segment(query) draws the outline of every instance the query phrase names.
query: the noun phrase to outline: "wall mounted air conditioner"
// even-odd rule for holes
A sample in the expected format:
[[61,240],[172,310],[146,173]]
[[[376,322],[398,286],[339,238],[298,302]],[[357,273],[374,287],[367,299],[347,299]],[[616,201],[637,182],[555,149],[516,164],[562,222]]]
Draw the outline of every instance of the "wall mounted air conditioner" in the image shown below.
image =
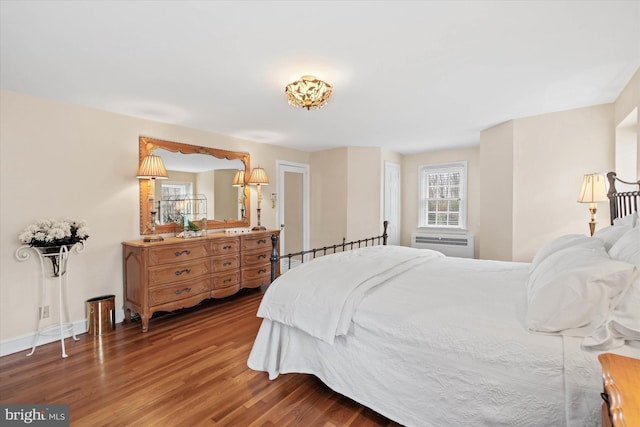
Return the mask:
[[438,234],[423,232],[412,232],[411,246],[415,248],[420,248],[436,250],[448,256],[468,258],[474,258],[474,235]]

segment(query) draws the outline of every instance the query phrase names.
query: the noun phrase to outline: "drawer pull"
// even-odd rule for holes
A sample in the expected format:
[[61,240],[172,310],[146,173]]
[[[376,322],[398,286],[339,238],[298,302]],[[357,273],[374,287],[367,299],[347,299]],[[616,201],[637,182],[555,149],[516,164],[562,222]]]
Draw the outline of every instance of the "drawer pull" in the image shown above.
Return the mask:
[[183,274],[184,273],[189,274],[191,271],[191,269],[185,269],[181,270],[177,271],[176,270],[175,275],[179,276]]
[[175,252],[175,256],[177,257],[183,255],[183,254],[190,255],[191,251],[189,250],[184,250],[179,252],[177,251]]
[[183,292],[189,293],[191,289],[191,288],[186,287],[188,288],[185,288],[181,290],[176,290],[175,293],[176,295],[180,295]]
[[266,239],[261,239],[257,240],[257,243],[260,244],[266,244],[267,240],[266,242]]
[[259,274],[264,273],[268,272],[267,271],[267,269],[265,268],[261,268],[263,269],[259,269],[258,272]]
[[227,245],[223,246],[224,251],[225,250],[230,249],[233,247],[230,245]]
[[224,265],[222,266],[228,266],[233,264],[230,262],[226,262],[222,264]]
[[232,279],[230,278],[226,278],[228,279],[223,280],[223,283],[227,283],[232,281]]
[[262,259],[266,258],[267,255],[265,254],[261,254],[257,256],[258,259]]

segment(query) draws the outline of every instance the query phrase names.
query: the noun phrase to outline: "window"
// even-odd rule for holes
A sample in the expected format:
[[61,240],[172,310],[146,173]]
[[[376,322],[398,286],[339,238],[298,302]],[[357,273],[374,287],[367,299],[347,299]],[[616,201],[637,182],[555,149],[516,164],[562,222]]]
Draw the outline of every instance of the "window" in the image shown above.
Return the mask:
[[160,224],[168,224],[173,222],[180,221],[183,217],[181,212],[176,212],[176,200],[185,199],[193,196],[193,184],[190,182],[168,181],[163,180],[160,185],[161,189],[161,199],[159,203],[157,217]]
[[173,198],[180,196],[186,197],[192,194],[192,184],[193,183],[189,182],[166,181],[161,183],[162,199]]
[[419,169],[419,204],[418,227],[432,227],[458,229],[466,229],[466,189],[467,161],[454,163],[427,165],[422,165]]

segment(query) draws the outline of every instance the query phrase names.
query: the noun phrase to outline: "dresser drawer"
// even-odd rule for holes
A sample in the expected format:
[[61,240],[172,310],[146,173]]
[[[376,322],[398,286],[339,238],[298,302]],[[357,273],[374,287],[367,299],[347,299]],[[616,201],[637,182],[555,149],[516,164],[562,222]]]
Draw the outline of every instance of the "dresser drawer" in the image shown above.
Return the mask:
[[261,233],[257,235],[248,234],[241,236],[241,247],[242,251],[249,251],[265,249],[271,249],[272,245],[270,233]]
[[240,289],[240,285],[239,284],[237,285],[219,289],[213,289],[211,292],[211,296],[214,298],[223,298],[237,293]]
[[149,269],[149,286],[152,287],[160,284],[187,280],[201,276],[208,275],[211,271],[209,261],[206,257],[196,261],[153,267]]
[[262,250],[248,251],[243,251],[241,257],[241,264],[244,268],[246,266],[250,266],[263,265],[270,266],[270,261],[271,249],[267,248]]
[[263,266],[249,267],[241,269],[241,282],[243,288],[254,288],[270,282],[270,266],[266,265]]
[[208,249],[208,245],[204,241],[197,244],[186,244],[178,246],[170,246],[162,247],[162,246],[151,248],[149,252],[149,262],[151,266],[160,265],[174,262],[178,262],[182,263],[209,256]]
[[188,298],[196,295],[210,292],[210,277],[203,277],[198,279],[190,281],[155,287],[150,289],[149,294],[150,305],[159,305]]
[[212,276],[213,289],[217,289],[228,288],[232,286],[238,286],[240,282],[240,272],[237,270],[228,273],[224,273],[216,274]]
[[210,244],[211,254],[217,256],[231,253],[235,253],[239,252],[240,246],[240,242],[238,237],[231,237],[233,238],[214,239]]
[[216,256],[211,259],[212,267],[212,272],[220,272],[238,269],[240,264],[240,255],[237,253],[232,255],[222,256]]

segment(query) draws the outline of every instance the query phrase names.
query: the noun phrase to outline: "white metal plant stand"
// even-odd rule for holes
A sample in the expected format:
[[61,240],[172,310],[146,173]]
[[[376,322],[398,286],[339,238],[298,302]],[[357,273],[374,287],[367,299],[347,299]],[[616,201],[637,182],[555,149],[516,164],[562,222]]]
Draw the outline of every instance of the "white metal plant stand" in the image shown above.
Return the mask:
[[[67,245],[47,247],[33,247],[26,245],[19,247],[16,252],[16,256],[19,261],[27,261],[30,257],[30,249],[38,254],[41,270],[41,288],[36,333],[33,340],[32,350],[27,356],[33,355],[38,345],[41,335],[59,335],[61,344],[62,359],[67,357],[64,340],[65,332],[70,332],[73,339],[78,341],[72,324],[70,320],[69,308],[67,300],[67,294],[70,254],[72,250],[80,254],[84,249],[84,245],[81,241],[73,245]],[[47,281],[49,277],[56,279],[58,290],[58,322],[41,330],[41,322],[43,318],[42,310],[47,301]],[[51,266],[51,272],[47,267],[47,261]]]

